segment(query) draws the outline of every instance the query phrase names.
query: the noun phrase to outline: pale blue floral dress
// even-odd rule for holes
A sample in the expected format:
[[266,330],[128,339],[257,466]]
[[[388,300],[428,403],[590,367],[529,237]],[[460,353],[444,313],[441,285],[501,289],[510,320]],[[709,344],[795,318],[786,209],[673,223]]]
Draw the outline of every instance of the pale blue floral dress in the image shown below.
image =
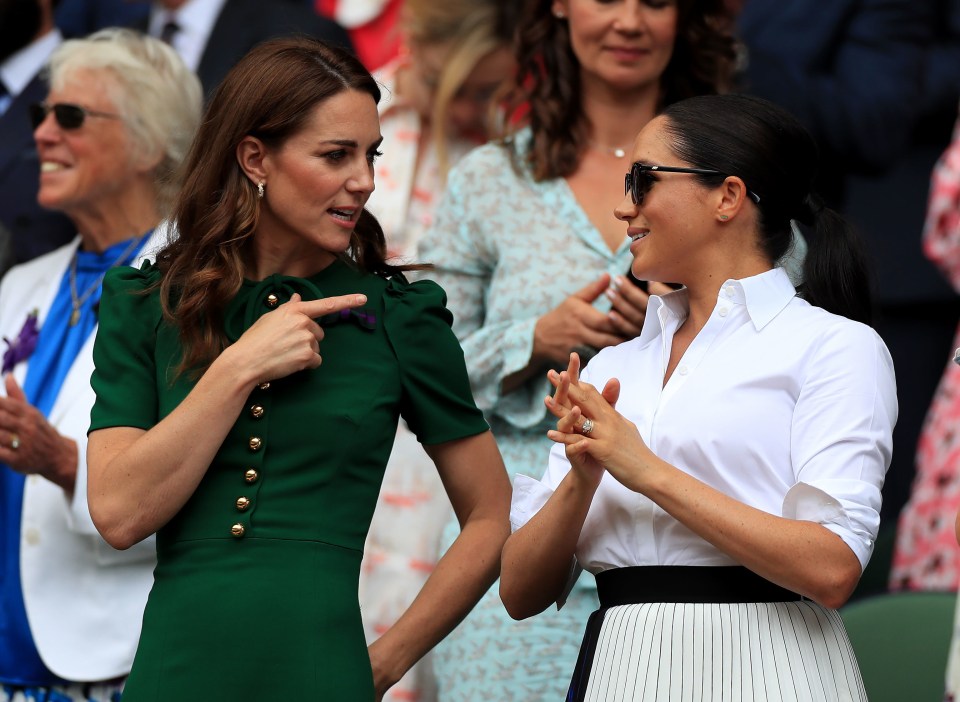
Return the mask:
[[[447,292],[449,309],[455,314],[454,329],[463,346],[474,395],[494,433],[511,478],[518,472],[538,478],[545,472],[551,442],[545,433],[553,424],[542,403],[551,388],[543,372],[506,396],[500,392],[501,380],[529,364],[536,320],[603,273],[625,275],[632,260],[626,236],[616,252],[612,252],[577,202],[565,179],[537,183],[513,170],[506,146],[490,143],[471,152],[449,174],[446,193],[435,216],[434,224],[420,243],[419,260],[437,266],[425,276],[435,279]],[[523,622],[513,622],[502,605],[496,583],[462,624],[436,648],[434,661],[441,702],[484,700],[536,702],[564,700],[588,615],[599,606],[592,575],[584,574],[561,611],[554,608]],[[458,531],[455,521],[445,531],[443,545],[448,547]],[[609,310],[609,301],[604,295],[595,303],[598,309]],[[521,132],[518,143],[528,143],[529,132]]]

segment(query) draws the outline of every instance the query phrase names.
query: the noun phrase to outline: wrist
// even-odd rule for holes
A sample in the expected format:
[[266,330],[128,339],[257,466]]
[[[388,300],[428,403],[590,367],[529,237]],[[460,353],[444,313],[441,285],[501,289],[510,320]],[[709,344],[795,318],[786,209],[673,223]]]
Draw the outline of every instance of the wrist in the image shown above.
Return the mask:
[[78,466],[78,448],[75,441],[66,437],[61,437],[61,446],[58,459],[54,468],[54,474],[52,481],[62,489],[68,496],[72,496],[75,488]]
[[212,379],[222,379],[235,386],[236,391],[245,396],[250,394],[256,386],[263,382],[260,378],[255,367],[242,356],[242,352],[235,344],[227,347],[211,364],[206,375],[210,375]]

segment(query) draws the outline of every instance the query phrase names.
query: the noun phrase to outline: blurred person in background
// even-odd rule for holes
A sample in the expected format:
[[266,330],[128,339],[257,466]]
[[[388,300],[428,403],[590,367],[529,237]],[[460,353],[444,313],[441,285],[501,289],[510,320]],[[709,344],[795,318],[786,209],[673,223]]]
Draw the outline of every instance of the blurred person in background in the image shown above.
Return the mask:
[[103,702],[116,701],[133,659],[155,560],[153,539],[123,552],[111,548],[95,530],[87,506],[86,434],[95,397],[88,381],[93,370],[92,348],[98,326],[101,283],[110,268],[137,265],[163,240],[157,228],[168,212],[179,185],[179,168],[200,119],[201,85],[169,46],[128,30],[113,29],[62,44],[51,58],[49,94],[31,109],[41,167],[39,202],[70,217],[77,234],[73,242],[26,264],[12,268],[0,284],[0,335],[5,341],[0,402],[0,700],[65,700]]
[[[554,425],[542,402],[550,387],[545,370],[565,367],[572,348],[606,348],[639,334],[649,294],[627,278],[631,258],[624,226],[612,214],[621,197],[630,146],[639,130],[665,106],[688,96],[720,92],[731,83],[734,53],[721,0],[629,0],[609,4],[588,0],[527,0],[518,19],[517,67],[506,123],[516,127],[507,140],[477,148],[453,168],[433,225],[420,245],[420,258],[437,266],[430,275],[445,288],[464,350],[473,391],[491,426],[511,476],[521,471],[539,478],[545,468],[551,444],[545,432]],[[564,607],[517,623],[509,617],[494,586],[463,623],[438,647],[434,656],[441,702],[481,699],[537,701],[564,699],[587,617],[598,606],[593,578],[579,580]],[[457,526],[449,521],[442,542],[450,543]],[[651,282],[650,292],[669,290]]]
[[[511,78],[515,66],[510,43],[513,27],[505,0],[406,0],[401,18],[405,49],[401,56],[375,74],[385,93],[379,108],[384,155],[374,164],[376,188],[366,205],[383,227],[390,258],[398,262],[415,262],[417,244],[433,219],[434,210],[443,192],[448,168],[486,139],[492,127],[494,101],[498,88]],[[408,607],[436,564],[440,529],[453,513],[432,461],[405,423],[401,421],[365,546],[360,585],[361,610],[367,637],[371,642],[388,629]],[[387,699],[434,699],[435,686],[430,659],[418,663],[387,695]]]
[[347,29],[358,57],[370,71],[377,71],[395,59],[402,51],[403,39],[400,24],[400,19],[406,0],[307,0],[308,4],[313,5],[321,15],[332,18]]
[[131,26],[163,40],[173,46],[192,70],[199,76],[207,99],[229,70],[255,45],[270,38],[298,34],[352,49],[351,42],[345,30],[333,20],[320,16],[299,0],[274,0],[267,2],[260,0],[154,0],[148,17]]
[[8,231],[11,241],[14,262],[24,262],[66,244],[76,235],[75,225],[62,213],[42,207],[37,201],[40,172],[40,165],[29,116],[30,105],[43,100],[48,89],[42,73],[50,56],[63,40],[54,24],[53,13],[57,5],[56,0],[0,0],[0,136],[0,224]]

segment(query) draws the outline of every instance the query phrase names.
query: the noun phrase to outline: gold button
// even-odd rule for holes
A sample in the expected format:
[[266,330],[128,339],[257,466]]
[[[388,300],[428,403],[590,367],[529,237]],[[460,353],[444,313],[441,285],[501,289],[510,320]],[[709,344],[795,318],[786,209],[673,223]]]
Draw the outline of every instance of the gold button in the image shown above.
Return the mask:
[[270,293],[266,298],[266,304],[270,307],[276,307],[279,301],[277,295]]
[[239,538],[243,537],[245,530],[244,525],[240,523],[235,523],[231,528],[231,533],[235,538]]
[[245,481],[249,484],[255,483],[259,478],[259,474],[257,470],[251,468],[246,470],[244,476]]
[[255,436],[250,438],[248,443],[251,450],[256,451],[260,449],[262,445],[262,440],[258,437]]
[[259,384],[258,388],[261,390],[265,390],[269,389],[270,385],[269,381]]
[[262,417],[264,413],[264,407],[256,404],[250,407],[250,412],[254,419],[258,419]]
[[236,506],[239,511],[245,511],[250,506],[251,502],[249,498],[241,496],[236,501]]

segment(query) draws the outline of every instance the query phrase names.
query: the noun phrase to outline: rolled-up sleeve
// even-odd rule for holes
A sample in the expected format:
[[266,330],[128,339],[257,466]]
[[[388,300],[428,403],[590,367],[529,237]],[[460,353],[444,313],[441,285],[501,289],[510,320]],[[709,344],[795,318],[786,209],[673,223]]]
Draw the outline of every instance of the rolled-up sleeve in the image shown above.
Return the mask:
[[796,481],[784,497],[782,511],[784,517],[819,523],[839,536],[855,553],[864,568],[869,561],[878,530],[882,485],[892,454],[892,433],[898,411],[893,364],[888,351],[874,331],[863,325],[845,325],[840,333],[826,333],[810,363],[796,406],[792,425],[791,446]]

